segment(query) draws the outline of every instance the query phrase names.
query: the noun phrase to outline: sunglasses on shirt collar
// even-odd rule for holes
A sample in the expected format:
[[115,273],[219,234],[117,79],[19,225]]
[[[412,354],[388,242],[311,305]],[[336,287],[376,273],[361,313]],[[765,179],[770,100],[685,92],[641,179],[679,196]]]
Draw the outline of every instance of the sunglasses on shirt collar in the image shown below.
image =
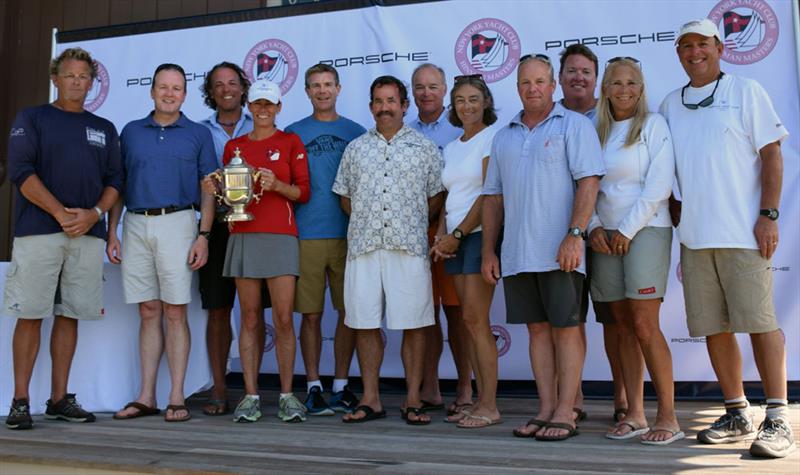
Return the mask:
[[685,94],[686,90],[691,86],[691,82],[687,83],[687,85],[682,88],[681,93],[681,99],[682,105],[688,109],[692,110],[696,110],[699,108],[705,108],[713,104],[714,100],[714,96],[717,89],[720,81],[724,74],[723,72],[720,72],[715,84],[714,88],[709,96],[699,102],[695,104],[687,104],[685,101]]

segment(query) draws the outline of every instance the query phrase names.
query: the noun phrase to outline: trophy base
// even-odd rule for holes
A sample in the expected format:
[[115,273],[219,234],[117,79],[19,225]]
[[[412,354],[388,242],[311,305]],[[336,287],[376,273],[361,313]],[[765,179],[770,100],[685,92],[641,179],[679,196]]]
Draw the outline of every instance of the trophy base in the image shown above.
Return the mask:
[[230,213],[224,216],[224,220],[227,222],[234,222],[251,221],[255,218],[251,213],[247,212],[241,213]]

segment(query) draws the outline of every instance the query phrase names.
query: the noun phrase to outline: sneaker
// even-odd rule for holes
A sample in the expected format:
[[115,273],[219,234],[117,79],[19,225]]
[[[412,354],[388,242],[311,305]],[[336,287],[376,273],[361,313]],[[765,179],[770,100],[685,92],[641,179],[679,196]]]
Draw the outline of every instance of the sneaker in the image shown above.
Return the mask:
[[334,411],[344,413],[350,413],[358,406],[359,400],[354,393],[349,390],[349,386],[345,386],[343,390],[332,394],[330,401],[330,406]]
[[293,394],[283,398],[279,398],[279,410],[277,415],[283,422],[302,422],[306,420],[306,408]]
[[63,420],[71,422],[95,422],[95,416],[90,412],[83,410],[81,406],[76,400],[74,393],[68,393],[62,399],[57,402],[53,402],[52,400],[48,400],[46,404],[47,406],[44,417],[50,420]]
[[697,434],[697,440],[707,444],[718,444],[753,439],[756,435],[756,431],[752,421],[752,414],[748,411],[744,412],[732,413],[726,413],[720,417],[708,428],[701,431]]
[[309,391],[306,399],[304,403],[308,415],[315,416],[327,416],[335,414],[334,410],[326,403],[322,395],[321,387],[313,386]]
[[796,448],[791,427],[783,420],[779,418],[765,418],[761,424],[755,441],[750,445],[750,454],[755,457],[783,458],[794,452]]
[[261,409],[260,398],[252,395],[245,395],[235,407],[233,421],[236,422],[255,422],[262,417]]
[[31,417],[29,404],[27,399],[14,399],[12,402],[9,414],[5,422],[7,428],[16,430],[31,429],[33,421]]

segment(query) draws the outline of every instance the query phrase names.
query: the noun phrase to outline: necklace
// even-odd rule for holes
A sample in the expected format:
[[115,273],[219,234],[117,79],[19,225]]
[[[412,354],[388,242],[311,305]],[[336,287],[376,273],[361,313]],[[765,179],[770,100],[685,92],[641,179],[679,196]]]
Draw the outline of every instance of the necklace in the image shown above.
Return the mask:
[[224,127],[234,127],[237,123],[239,121],[227,122],[221,122],[217,116],[216,122],[220,125]]

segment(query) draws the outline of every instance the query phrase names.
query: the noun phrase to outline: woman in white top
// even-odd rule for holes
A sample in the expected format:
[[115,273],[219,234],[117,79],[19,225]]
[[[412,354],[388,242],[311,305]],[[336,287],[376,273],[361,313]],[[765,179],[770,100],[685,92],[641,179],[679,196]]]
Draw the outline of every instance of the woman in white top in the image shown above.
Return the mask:
[[445,259],[445,270],[454,276],[455,287],[462,309],[461,329],[455,334],[465,336],[464,344],[471,356],[472,365],[477,381],[478,396],[475,403],[446,419],[463,428],[481,428],[501,422],[496,400],[498,357],[495,339],[490,327],[489,312],[495,287],[483,281],[481,274],[481,192],[495,129],[488,127],[497,120],[490,90],[480,75],[457,76],[451,92],[449,118],[451,123],[464,129],[464,135],[445,146],[442,181],[447,190],[445,212],[441,214],[439,229],[435,243],[431,251],[435,260]]
[[[671,352],[659,327],[659,310],[665,292],[670,263],[672,232],[668,203],[674,177],[674,156],[671,138],[666,122],[662,116],[648,111],[641,64],[633,58],[613,58],[607,65],[603,78],[597,116],[597,126],[607,173],[601,181],[595,212],[589,225],[594,267],[590,285],[593,301],[607,302],[618,325],[621,358],[629,409],[624,419],[611,428],[606,436],[612,439],[628,439],[641,435],[641,443],[664,445],[683,438],[674,412],[674,391]],[[643,357],[654,384],[658,400],[658,410],[654,426],[649,429],[643,406]]]

